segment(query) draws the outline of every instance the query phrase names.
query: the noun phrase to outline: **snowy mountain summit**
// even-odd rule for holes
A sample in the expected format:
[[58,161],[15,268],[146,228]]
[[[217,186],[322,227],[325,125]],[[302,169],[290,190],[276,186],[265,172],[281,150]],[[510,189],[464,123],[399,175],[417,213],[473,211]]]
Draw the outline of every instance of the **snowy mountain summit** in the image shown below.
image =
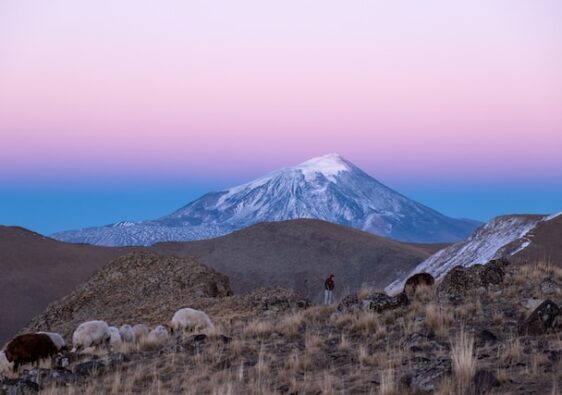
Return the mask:
[[311,159],[296,166],[280,169],[253,181],[222,191],[209,193],[181,208],[170,215],[156,220],[137,222],[122,222],[108,226],[58,233],[53,236],[62,241],[87,243],[112,246],[137,245],[149,245],[162,241],[196,240],[220,236],[260,222],[287,220],[301,218],[313,218],[349,226],[386,237],[409,242],[454,242],[465,238],[480,224],[475,221],[451,218],[403,196],[380,183],[347,160],[336,154],[330,154]]

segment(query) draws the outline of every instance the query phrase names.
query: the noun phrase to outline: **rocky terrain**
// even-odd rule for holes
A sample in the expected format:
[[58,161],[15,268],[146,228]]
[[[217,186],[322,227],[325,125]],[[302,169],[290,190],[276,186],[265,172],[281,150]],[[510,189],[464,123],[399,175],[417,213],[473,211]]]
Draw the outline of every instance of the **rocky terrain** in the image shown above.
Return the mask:
[[[74,325],[65,323],[79,315],[77,322],[93,313],[114,323],[132,320],[165,323],[173,310],[187,302],[208,312],[217,327],[213,331],[188,333],[157,349],[144,348],[142,344],[111,352],[99,351],[94,355],[68,353],[42,368],[24,371],[1,382],[0,387],[13,394],[23,389],[31,393],[39,389],[48,394],[102,393],[273,394],[330,394],[343,393],[418,394],[427,393],[450,394],[492,393],[499,394],[558,394],[562,385],[562,312],[562,269],[541,261],[519,265],[498,259],[488,264],[454,268],[432,287],[417,287],[415,293],[391,297],[368,288],[347,295],[331,306],[309,305],[302,295],[279,288],[261,290],[245,295],[229,295],[227,278],[190,260],[170,258],[167,264],[177,269],[178,277],[183,278],[183,267],[198,272],[194,278],[187,277],[188,286],[176,306],[163,306],[174,302],[174,298],[166,298],[167,291],[180,286],[174,279],[160,280],[158,268],[139,275],[139,280],[126,286],[128,274],[150,266],[153,255],[131,255],[116,265],[119,269],[99,272],[96,288],[86,285],[51,307],[27,329],[56,329],[68,334]],[[117,296],[114,304],[110,295],[126,288],[128,297]],[[90,293],[100,297],[101,301],[87,300]],[[162,292],[154,285],[164,280]],[[73,312],[64,317],[67,307]],[[123,309],[119,303],[128,303]]]
[[516,262],[535,262],[539,261],[550,262],[556,265],[562,265],[562,215],[561,213],[550,215],[510,215],[497,217],[478,229],[467,239],[451,245],[437,252],[422,262],[409,273],[404,273],[386,287],[387,292],[393,293],[401,290],[406,279],[415,273],[425,272],[430,273],[437,278],[442,277],[455,266],[467,266],[485,263],[492,259],[507,257]]

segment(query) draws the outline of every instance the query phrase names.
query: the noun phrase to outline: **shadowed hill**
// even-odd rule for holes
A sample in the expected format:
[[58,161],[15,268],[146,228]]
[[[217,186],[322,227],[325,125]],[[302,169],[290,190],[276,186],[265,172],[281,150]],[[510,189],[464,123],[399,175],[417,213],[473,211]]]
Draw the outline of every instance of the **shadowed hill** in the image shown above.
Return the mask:
[[528,237],[530,244],[518,253],[514,254],[514,259],[529,262],[541,261],[550,263],[558,266],[562,266],[562,215],[559,215],[549,220],[540,222],[534,229],[529,232]]
[[293,289],[313,299],[317,298],[322,291],[324,278],[331,272],[336,274],[336,293],[356,290],[364,284],[375,287],[381,287],[396,277],[400,273],[407,272],[444,245],[421,245],[404,243],[387,239],[354,229],[322,221],[309,219],[287,221],[261,223],[223,237],[208,240],[187,242],[161,243],[155,245],[151,248],[161,254],[174,254],[180,256],[194,256],[202,263],[229,275],[234,292],[248,292],[259,287],[276,285]]
[[8,227],[0,226],[0,345],[4,343],[8,338],[22,328],[32,317],[42,312],[49,303],[66,295],[79,284],[85,281],[97,270],[112,259],[131,250],[130,248],[110,248],[63,243],[19,227]]

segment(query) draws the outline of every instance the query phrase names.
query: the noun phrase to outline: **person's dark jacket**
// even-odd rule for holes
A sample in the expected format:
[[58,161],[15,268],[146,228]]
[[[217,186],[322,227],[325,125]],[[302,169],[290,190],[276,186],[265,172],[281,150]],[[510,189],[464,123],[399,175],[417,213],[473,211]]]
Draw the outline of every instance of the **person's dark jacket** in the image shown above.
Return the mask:
[[328,290],[333,290],[335,286],[335,285],[334,281],[332,277],[329,277],[329,278],[325,280],[325,289]]

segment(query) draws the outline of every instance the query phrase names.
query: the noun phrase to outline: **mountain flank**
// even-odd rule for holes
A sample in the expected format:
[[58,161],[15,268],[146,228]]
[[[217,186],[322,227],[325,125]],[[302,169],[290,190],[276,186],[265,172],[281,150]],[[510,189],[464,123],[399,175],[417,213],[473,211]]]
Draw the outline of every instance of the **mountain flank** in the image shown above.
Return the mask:
[[472,265],[485,263],[492,259],[507,258],[515,262],[545,262],[557,265],[562,265],[562,213],[551,215],[509,215],[497,217],[479,228],[466,240],[451,245],[439,251],[419,264],[412,272],[404,274],[385,289],[389,292],[394,293],[400,291],[406,278],[414,273],[427,272],[439,278],[456,266],[468,267]]

